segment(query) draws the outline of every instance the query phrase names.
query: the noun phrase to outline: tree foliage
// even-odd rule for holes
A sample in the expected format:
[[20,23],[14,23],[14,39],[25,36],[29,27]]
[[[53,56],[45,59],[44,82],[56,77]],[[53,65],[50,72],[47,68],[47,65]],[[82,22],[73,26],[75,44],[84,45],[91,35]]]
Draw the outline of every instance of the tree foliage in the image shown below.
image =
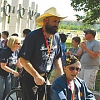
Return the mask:
[[85,13],[85,16],[76,15],[77,17],[78,22],[80,20],[81,20],[84,22],[82,23],[93,24],[97,22],[98,19],[99,21],[100,15],[100,0],[71,0],[71,5],[75,11],[82,11],[82,9]]
[[[75,21],[76,22],[68,21],[61,21],[59,25],[59,29],[63,29],[61,30],[65,29],[70,30],[81,30],[88,29],[91,28],[89,29],[94,28],[93,25],[89,25],[84,23]],[[95,29],[96,29],[96,28],[95,27]]]

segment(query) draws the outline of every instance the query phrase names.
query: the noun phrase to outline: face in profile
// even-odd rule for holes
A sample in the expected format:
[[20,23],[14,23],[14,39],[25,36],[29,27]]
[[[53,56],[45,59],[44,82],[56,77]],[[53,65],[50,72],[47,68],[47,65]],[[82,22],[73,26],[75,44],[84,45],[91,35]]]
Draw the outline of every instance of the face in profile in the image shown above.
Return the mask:
[[72,40],[72,46],[76,47],[77,45],[78,47],[78,42],[76,42],[73,38]]
[[2,34],[2,38],[5,39],[6,37],[6,36],[3,32]]
[[20,41],[16,41],[15,44],[15,46],[14,46],[16,50],[20,48]]
[[20,42],[21,44],[20,38],[19,38],[16,36],[11,36],[8,41],[7,46],[13,50],[14,51],[20,48]]

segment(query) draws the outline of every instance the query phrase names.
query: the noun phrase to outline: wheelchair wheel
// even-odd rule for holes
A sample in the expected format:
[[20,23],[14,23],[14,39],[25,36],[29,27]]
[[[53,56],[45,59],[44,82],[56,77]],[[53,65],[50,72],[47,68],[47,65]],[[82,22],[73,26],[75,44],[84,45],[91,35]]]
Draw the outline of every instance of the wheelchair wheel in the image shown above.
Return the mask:
[[5,100],[22,100],[22,94],[21,89],[13,89],[15,90],[11,90],[10,94],[9,92],[8,95],[7,95]]

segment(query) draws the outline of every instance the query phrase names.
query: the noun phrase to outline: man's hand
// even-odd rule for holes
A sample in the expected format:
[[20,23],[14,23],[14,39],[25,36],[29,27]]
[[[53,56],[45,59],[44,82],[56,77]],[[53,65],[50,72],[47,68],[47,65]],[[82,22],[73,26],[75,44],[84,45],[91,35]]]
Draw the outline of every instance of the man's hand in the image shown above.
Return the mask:
[[34,82],[38,85],[43,85],[45,81],[45,80],[42,76],[38,75],[37,77],[34,77]]
[[13,73],[15,77],[18,77],[19,75],[20,74],[16,71],[13,72]]
[[85,43],[83,41],[80,45],[80,47],[84,50],[87,48]]

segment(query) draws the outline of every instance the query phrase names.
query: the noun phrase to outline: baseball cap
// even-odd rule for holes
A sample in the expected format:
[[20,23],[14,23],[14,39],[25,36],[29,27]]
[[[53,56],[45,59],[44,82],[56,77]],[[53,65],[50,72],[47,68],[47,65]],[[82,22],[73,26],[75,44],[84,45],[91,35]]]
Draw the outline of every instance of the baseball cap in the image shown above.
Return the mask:
[[91,34],[95,37],[96,35],[96,31],[89,29],[85,29],[87,30],[84,30],[85,35],[86,34],[90,33]]
[[68,55],[66,58],[66,66],[73,64],[79,61],[74,55]]

